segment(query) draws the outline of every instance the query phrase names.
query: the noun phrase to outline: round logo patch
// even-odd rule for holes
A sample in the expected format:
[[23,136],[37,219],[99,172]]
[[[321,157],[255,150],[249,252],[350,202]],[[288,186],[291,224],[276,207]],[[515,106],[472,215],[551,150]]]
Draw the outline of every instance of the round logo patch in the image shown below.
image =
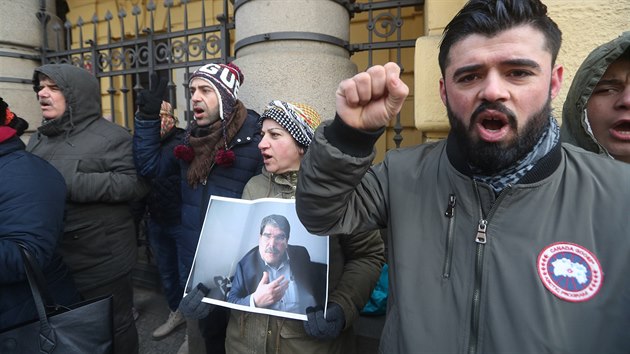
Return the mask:
[[565,242],[558,242],[545,247],[540,253],[537,260],[538,273],[542,282],[549,291],[562,300],[573,302],[581,302],[589,300],[600,290],[603,280],[603,273],[599,262],[592,252],[585,248],[576,244]]

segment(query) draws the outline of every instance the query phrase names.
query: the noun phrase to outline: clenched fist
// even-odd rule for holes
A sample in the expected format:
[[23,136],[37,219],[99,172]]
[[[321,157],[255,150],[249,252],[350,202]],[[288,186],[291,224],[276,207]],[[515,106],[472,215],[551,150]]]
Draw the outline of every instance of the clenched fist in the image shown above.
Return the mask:
[[400,68],[396,63],[390,62],[382,66],[372,66],[365,72],[359,73],[353,77],[345,80],[340,83],[336,92],[336,107],[337,113],[346,124],[357,129],[369,131],[375,131],[388,124],[388,122],[400,112],[403,103],[409,92],[409,88],[400,78]]

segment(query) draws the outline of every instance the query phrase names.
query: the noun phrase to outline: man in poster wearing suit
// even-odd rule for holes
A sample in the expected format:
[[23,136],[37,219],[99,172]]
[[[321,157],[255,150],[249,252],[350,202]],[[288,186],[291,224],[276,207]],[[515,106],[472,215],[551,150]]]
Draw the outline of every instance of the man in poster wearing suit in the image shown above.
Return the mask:
[[325,266],[312,262],[306,248],[288,244],[290,233],[290,225],[287,219],[281,215],[272,214],[263,218],[260,228],[258,246],[249,251],[239,262],[236,269],[231,289],[228,295],[229,302],[246,306],[303,314],[308,306],[313,306],[324,303],[325,295]]

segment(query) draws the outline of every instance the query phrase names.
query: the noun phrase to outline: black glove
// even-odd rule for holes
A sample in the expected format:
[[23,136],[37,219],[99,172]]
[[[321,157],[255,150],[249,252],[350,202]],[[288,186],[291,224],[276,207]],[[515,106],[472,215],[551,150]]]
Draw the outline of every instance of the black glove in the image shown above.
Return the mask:
[[207,317],[214,305],[203,302],[202,303],[202,299],[207,296],[210,290],[200,282],[196,287],[191,290],[187,295],[183,297],[181,301],[178,309],[186,318],[191,319],[201,319]]
[[168,82],[167,78],[161,78],[154,72],[151,76],[150,90],[145,89],[139,92],[137,98],[138,111],[139,111],[138,117],[145,120],[156,119],[160,119],[160,112],[161,106],[166,90]]
[[308,320],[303,322],[306,333],[312,337],[324,340],[329,340],[338,337],[345,325],[345,319],[343,311],[340,305],[332,302],[328,304],[326,318],[324,318],[322,306],[314,307],[308,307],[306,310],[307,318]]

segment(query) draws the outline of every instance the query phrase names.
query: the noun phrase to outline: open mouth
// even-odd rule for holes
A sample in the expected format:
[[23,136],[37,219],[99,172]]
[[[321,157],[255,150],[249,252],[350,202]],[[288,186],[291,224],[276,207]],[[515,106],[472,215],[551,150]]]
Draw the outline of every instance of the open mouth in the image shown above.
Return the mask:
[[620,134],[629,135],[630,135],[630,121],[623,121],[617,124],[612,127],[613,130]]
[[484,141],[493,143],[498,142],[505,138],[508,133],[510,126],[509,121],[507,116],[501,112],[496,110],[484,110],[475,117],[476,123],[475,125],[480,138]]
[[630,120],[624,120],[619,122],[618,122],[614,125],[611,127],[609,131],[611,136],[615,139],[617,139],[623,141],[630,141]]
[[498,119],[495,117],[489,117],[491,118],[486,118],[481,121],[481,126],[482,124],[483,128],[491,131],[497,131],[501,129],[505,126],[507,125],[507,120],[503,119]]

